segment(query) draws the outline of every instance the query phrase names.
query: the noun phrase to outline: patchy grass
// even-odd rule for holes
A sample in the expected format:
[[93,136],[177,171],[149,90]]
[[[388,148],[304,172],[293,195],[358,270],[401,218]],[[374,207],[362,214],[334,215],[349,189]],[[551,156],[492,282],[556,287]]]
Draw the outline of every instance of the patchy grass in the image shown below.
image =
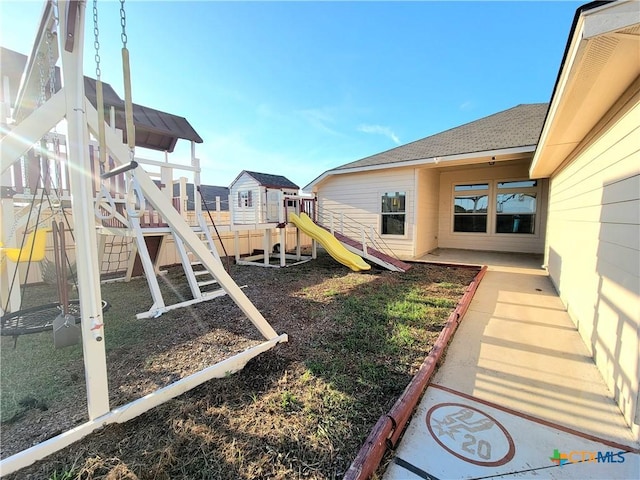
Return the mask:
[[[418,265],[405,274],[374,270],[364,274],[352,273],[323,254],[318,260],[287,269],[233,266],[232,275],[240,285],[247,284],[246,293],[278,332],[287,332],[291,340],[253,359],[240,373],[218,380],[213,380],[122,425],[111,425],[10,478],[151,479],[197,478],[209,479],[300,478],[328,479],[341,478],[377,419],[390,408],[416,371],[475,272],[467,269]],[[226,297],[170,313],[149,321],[132,321],[132,314],[150,308],[145,284],[104,285],[103,296],[113,304],[105,316],[107,355],[114,406],[130,400],[233,353],[233,349],[259,340],[251,325],[243,327],[240,310]],[[83,414],[83,381],[61,388],[68,372],[83,373],[79,352],[72,349],[55,351],[46,335],[19,338],[16,351],[3,343],[1,380],[3,416],[6,391],[19,391],[16,397],[25,396],[28,388],[40,388],[33,399],[47,403],[48,411],[31,408],[20,417],[2,425],[2,457],[13,453],[11,449],[30,445],[35,439],[39,441],[70,425],[52,423],[54,418],[69,416],[69,410],[60,410],[59,403],[72,404]],[[186,295],[180,272],[172,270],[163,283],[178,298]],[[19,368],[16,357],[28,356],[39,351],[30,365],[42,374]],[[16,362],[5,374],[5,361]]]

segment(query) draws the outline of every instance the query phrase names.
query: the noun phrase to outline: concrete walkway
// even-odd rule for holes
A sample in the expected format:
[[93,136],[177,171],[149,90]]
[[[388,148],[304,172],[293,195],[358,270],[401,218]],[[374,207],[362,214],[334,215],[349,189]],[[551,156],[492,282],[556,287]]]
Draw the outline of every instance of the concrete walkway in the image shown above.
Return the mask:
[[[385,480],[404,479],[539,478],[579,478],[640,479],[640,456],[630,431],[570,318],[566,312],[537,256],[455,251],[449,250],[427,256],[422,260],[472,264],[487,263],[489,267],[460,326],[449,347],[443,363],[432,380],[384,476]],[[636,453],[625,453],[630,449],[636,449]]]

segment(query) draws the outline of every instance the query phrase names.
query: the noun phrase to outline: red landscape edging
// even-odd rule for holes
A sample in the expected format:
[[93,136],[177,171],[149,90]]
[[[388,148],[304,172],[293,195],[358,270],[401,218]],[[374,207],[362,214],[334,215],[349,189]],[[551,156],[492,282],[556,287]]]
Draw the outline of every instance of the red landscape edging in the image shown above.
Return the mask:
[[483,266],[476,275],[458,304],[449,317],[445,326],[439,335],[430,353],[425,359],[414,377],[388,413],[379,418],[345,475],[343,480],[364,480],[370,478],[377,468],[387,448],[394,448],[428,383],[450,340],[466,312],[479,285],[487,270],[487,266]]

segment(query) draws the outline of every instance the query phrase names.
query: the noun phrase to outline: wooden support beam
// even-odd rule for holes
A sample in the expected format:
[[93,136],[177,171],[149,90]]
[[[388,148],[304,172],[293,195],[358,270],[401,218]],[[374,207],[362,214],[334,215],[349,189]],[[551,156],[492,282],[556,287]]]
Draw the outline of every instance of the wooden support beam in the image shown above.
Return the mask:
[[0,173],[4,173],[7,169],[36,144],[39,140],[65,117],[66,109],[66,102],[64,89],[62,89],[35,111],[12,129],[9,133],[0,140]]

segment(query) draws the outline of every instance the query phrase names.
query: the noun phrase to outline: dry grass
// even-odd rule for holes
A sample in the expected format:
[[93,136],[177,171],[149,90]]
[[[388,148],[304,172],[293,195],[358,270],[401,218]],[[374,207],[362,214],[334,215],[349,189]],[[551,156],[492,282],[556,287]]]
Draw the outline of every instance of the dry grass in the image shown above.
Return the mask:
[[[237,375],[207,383],[123,425],[111,425],[10,478],[151,479],[240,479],[341,478],[376,420],[389,409],[416,371],[454,306],[475,274],[473,270],[421,265],[404,274],[376,270],[363,274],[353,273],[323,255],[318,260],[296,267],[284,269],[233,266],[232,275],[239,284],[249,284],[245,292],[279,333],[288,333],[291,340],[255,358]],[[113,337],[107,339],[112,406],[126,402],[233,352],[237,341],[244,347],[260,340],[230,300],[223,298],[159,317],[152,333],[140,337],[140,324],[131,320],[132,307],[107,288],[132,288],[119,285],[104,288],[103,296],[118,298],[109,312]],[[49,411],[28,410],[16,421],[3,424],[3,457],[10,453],[6,441],[16,449],[29,444],[33,425],[49,424],[51,415],[65,416],[71,413],[58,407],[60,399],[39,399],[49,402]],[[81,389],[71,390],[61,403],[82,405]],[[167,277],[170,290],[181,292],[179,271]],[[58,432],[46,429],[36,440]],[[68,363],[78,372],[77,358]],[[25,437],[21,443],[14,440],[21,435]]]

